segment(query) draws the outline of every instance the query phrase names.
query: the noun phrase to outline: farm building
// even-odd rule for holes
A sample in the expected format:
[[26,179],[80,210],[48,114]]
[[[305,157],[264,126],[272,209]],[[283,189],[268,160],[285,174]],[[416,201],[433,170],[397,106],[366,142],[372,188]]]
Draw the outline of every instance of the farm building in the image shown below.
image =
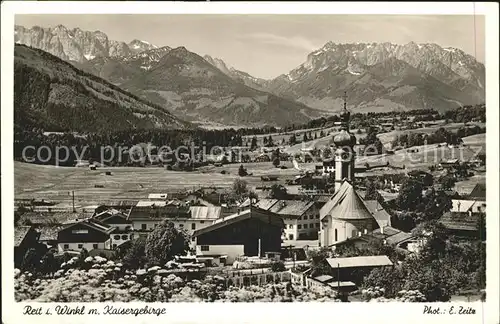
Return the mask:
[[105,224],[114,228],[110,235],[111,241],[111,248],[115,248],[123,243],[133,239],[132,227],[132,223],[128,220],[126,215],[115,209],[110,209],[93,216],[93,218]]
[[458,159],[450,159],[448,160],[444,160],[439,163],[439,167],[444,169],[457,168],[459,167],[460,163]]
[[168,196],[168,194],[164,193],[151,193],[153,194],[149,194],[148,197],[149,200],[166,200]]
[[450,211],[453,212],[463,213],[464,212],[468,213],[469,212],[485,212],[486,210],[486,203],[487,202],[478,200],[462,199],[452,199],[452,207]]
[[446,212],[438,221],[447,229],[449,233],[458,237],[480,239],[484,241],[486,238],[486,233],[483,222],[484,213],[472,212]]
[[313,200],[290,200],[262,199],[256,203],[256,207],[262,209],[280,216],[283,218],[285,226],[284,231],[285,239],[288,240],[313,239],[317,238],[319,227],[319,210]]
[[111,249],[111,242],[110,235],[114,229],[114,227],[105,224],[93,218],[89,218],[66,224],[58,233],[58,248],[59,252],[69,251],[79,251],[84,248],[89,251],[93,249]]
[[344,241],[338,242],[333,245],[336,249],[343,246],[353,246],[357,248],[364,248],[375,243],[381,243],[394,246],[400,249],[409,251],[410,252],[417,252],[420,245],[421,245],[418,239],[413,235],[391,227],[390,226],[386,226],[377,229],[369,233],[366,233],[360,236],[348,239]]
[[362,281],[365,275],[369,273],[372,269],[377,268],[390,267],[394,265],[386,255],[379,255],[377,256],[360,256],[354,257],[328,258],[323,261],[330,268],[328,275],[332,276],[334,281],[340,281],[342,282],[349,281],[359,285]]
[[281,237],[284,224],[282,219],[274,214],[251,206],[250,208],[232,215],[218,219],[208,226],[204,228],[194,231],[193,236],[196,242],[196,252],[197,256],[227,256],[227,262],[232,263],[238,256],[263,256],[267,252],[279,252],[281,249]]
[[159,204],[152,204],[145,206],[142,204],[132,208],[128,216],[127,220],[131,222],[134,231],[138,232],[139,236],[145,236],[159,224],[166,219],[174,223],[175,227],[185,230],[189,234],[196,230],[208,226],[221,216],[222,208],[217,206],[188,206],[187,204],[177,205],[169,205],[167,201]]

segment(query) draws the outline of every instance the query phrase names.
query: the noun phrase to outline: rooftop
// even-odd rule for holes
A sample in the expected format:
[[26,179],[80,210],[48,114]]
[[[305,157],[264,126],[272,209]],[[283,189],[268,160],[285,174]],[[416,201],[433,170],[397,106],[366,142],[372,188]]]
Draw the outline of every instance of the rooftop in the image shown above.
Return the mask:
[[339,219],[371,219],[374,217],[367,208],[361,197],[359,197],[351,183],[344,181],[338,190],[334,195],[331,200],[326,203],[320,210],[320,220],[328,216]]
[[218,206],[193,206],[189,208],[191,213],[191,218],[196,219],[218,219],[221,215],[222,207]]
[[479,213],[455,212],[447,212],[440,218],[440,222],[448,229],[455,230],[478,231],[480,222],[481,220],[481,216],[485,214]]
[[359,256],[355,257],[335,258],[330,258],[326,259],[328,264],[333,268],[342,268],[365,267],[388,266],[394,265],[393,264],[388,257],[384,255],[378,256]]
[[33,227],[31,226],[16,226],[14,230],[14,246],[17,247],[21,245],[21,244],[24,240],[27,234],[30,230]]
[[468,196],[469,199],[484,200],[486,200],[486,188],[485,184],[480,183],[476,184],[476,185]]
[[257,218],[264,221],[269,224],[278,225],[282,227],[284,226],[283,221],[278,217],[269,217],[273,215],[273,214],[258,208],[252,207],[243,211],[224,217],[218,219],[208,226],[204,228],[194,231],[193,236],[195,237],[205,233],[210,232],[241,221],[252,218]]

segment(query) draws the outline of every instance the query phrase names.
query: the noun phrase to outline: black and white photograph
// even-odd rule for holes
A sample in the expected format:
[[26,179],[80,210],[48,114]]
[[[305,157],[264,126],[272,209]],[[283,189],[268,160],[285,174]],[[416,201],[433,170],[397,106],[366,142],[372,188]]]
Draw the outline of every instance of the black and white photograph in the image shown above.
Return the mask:
[[[421,303],[416,314],[446,314],[446,320],[467,321],[465,315],[476,316],[484,303],[498,296],[487,273],[491,256],[498,263],[498,200],[486,199],[498,195],[498,171],[498,141],[498,123],[498,77],[488,84],[486,73],[498,73],[498,37],[494,44],[497,58],[489,59],[485,8],[471,2],[469,13],[423,14],[309,13],[283,14],[271,13],[170,13],[166,10],[143,13],[61,13],[57,12],[15,13],[8,37],[2,27],[2,46],[8,41],[10,58],[2,53],[2,95],[7,95],[11,106],[2,106],[2,139],[7,131],[9,142],[2,142],[2,186],[13,200],[2,199],[2,227],[12,235],[3,239],[13,260],[2,258],[15,303],[39,305],[54,303],[62,306],[43,314],[74,315],[86,313],[78,303],[104,303],[103,315],[138,315],[124,303],[149,303],[139,313],[160,316],[159,305],[174,303],[313,303]],[[24,306],[22,315],[42,315],[38,306]],[[4,72],[13,84],[4,92]],[[4,168],[4,160],[9,160],[11,172]],[[6,171],[12,183],[4,183]],[[487,153],[496,160],[487,163]],[[11,122],[3,117],[8,109]]]

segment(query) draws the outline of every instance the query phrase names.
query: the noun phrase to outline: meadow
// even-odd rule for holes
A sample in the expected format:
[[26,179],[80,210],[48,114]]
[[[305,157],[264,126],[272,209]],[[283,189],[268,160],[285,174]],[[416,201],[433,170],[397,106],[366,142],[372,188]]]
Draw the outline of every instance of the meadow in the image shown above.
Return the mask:
[[[86,168],[46,166],[15,162],[14,167],[15,182],[14,191],[16,199],[43,199],[57,202],[60,207],[70,207],[72,203],[71,191],[75,191],[75,204],[77,208],[112,201],[146,199],[149,193],[172,192],[203,187],[230,188],[238,175],[239,164],[230,164],[220,167],[208,166],[192,172],[171,171],[160,167],[103,167],[93,171]],[[464,138],[465,147],[453,148],[432,145],[417,147],[418,152],[410,153],[405,150],[400,150],[391,155],[361,156],[357,158],[356,164],[384,165],[388,162],[392,167],[405,168],[391,172],[404,172],[414,169],[428,170],[429,166],[437,164],[444,159],[458,158],[464,160],[469,160],[480,150],[486,147],[486,134],[479,134]],[[251,175],[244,178],[251,188],[272,183],[262,183],[260,177],[265,175],[279,176],[279,184],[298,175],[299,171],[294,169],[292,163],[288,161],[280,163],[288,169],[275,168],[271,162],[245,163],[244,166]],[[485,172],[476,172],[476,176],[457,184],[457,191],[462,192],[469,192],[476,183],[485,181]],[[326,145],[330,140],[329,136],[313,141],[317,145]],[[298,152],[303,145],[299,144],[285,149],[288,153]],[[301,163],[300,167],[306,170],[313,170],[316,163]],[[385,167],[367,172],[372,174],[381,175],[388,172]],[[388,138],[386,134],[379,135],[384,139]],[[112,175],[105,175],[108,170]]]

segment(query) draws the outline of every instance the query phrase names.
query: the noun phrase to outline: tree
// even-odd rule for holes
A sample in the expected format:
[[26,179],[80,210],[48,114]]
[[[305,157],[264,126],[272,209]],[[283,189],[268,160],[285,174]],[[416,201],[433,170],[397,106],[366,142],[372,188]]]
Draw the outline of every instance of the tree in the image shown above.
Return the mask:
[[30,248],[25,254],[21,265],[21,269],[24,271],[34,272],[37,270],[40,263],[40,255],[36,249],[32,248]]
[[267,141],[267,146],[271,147],[274,146],[273,140],[270,134]]
[[378,200],[379,198],[379,196],[376,185],[373,181],[369,181],[367,186],[365,196],[365,200]]
[[[146,248],[146,239],[142,238],[139,238],[134,240],[127,242],[119,246],[119,251],[123,250],[122,262],[125,268],[130,269],[138,269],[144,267],[146,263],[145,246]],[[129,247],[126,249],[124,248]]]
[[376,268],[371,271],[368,276],[365,277],[363,281],[363,288],[378,287],[383,287],[385,291],[384,292],[384,296],[387,298],[392,298],[396,297],[397,293],[401,290],[404,283],[404,278],[405,274],[402,268],[398,266],[390,267]]
[[274,158],[272,164],[273,162],[273,166],[275,167],[278,167],[280,165],[280,161],[279,158]]
[[417,209],[422,200],[422,184],[418,181],[411,178],[407,178],[403,180],[397,199],[396,197],[396,203],[400,209],[412,211]]
[[309,253],[308,258],[311,263],[311,270],[312,268],[311,276],[318,276],[324,274],[328,274],[332,268],[327,264],[326,259],[332,256],[331,250],[327,247],[323,247],[318,250],[311,250]]
[[241,177],[247,176],[248,174],[247,170],[243,167],[243,164],[241,164],[238,170],[238,175]]
[[289,139],[289,144],[292,145],[296,144],[297,141],[296,138],[295,134],[292,134]]
[[171,260],[177,255],[185,255],[189,249],[189,239],[185,233],[175,228],[174,223],[167,220],[165,220],[157,226],[147,237],[145,247],[146,258],[149,265],[162,265]]
[[286,188],[283,185],[277,184],[273,184],[271,187],[270,193],[269,197],[275,199],[285,199],[289,196],[288,195]]
[[83,267],[85,264],[85,260],[89,255],[88,250],[84,248],[83,247],[78,257],[78,262],[77,262],[79,267]]
[[42,258],[40,264],[40,272],[43,274],[50,274],[54,273],[58,270],[60,265],[55,258],[53,253],[52,251],[48,251]]
[[271,262],[271,271],[276,272],[281,272],[286,270],[285,264],[281,261]]
[[233,191],[237,196],[241,196],[248,192],[248,185],[246,181],[241,179],[235,179],[233,183]]
[[252,151],[256,149],[257,147],[257,137],[255,136],[254,135],[251,141],[250,150],[252,150]]

